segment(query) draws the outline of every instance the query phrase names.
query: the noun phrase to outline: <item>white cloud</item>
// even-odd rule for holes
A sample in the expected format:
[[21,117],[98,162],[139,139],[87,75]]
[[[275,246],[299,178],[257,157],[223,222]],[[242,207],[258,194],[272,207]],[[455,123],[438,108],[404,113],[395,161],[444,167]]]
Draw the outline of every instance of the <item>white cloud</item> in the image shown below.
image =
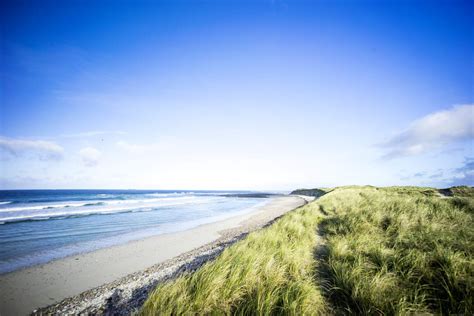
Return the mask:
[[103,135],[125,135],[126,133],[127,132],[119,131],[89,131],[85,132],[69,134],[64,134],[60,135],[60,137],[65,138],[81,138],[98,136]]
[[16,139],[4,137],[0,137],[0,148],[3,152],[15,157],[26,156],[26,157],[37,158],[41,160],[57,160],[63,158],[64,149],[59,145],[55,143],[50,141],[36,140],[28,140]]
[[390,159],[405,156],[418,155],[447,145],[455,142],[474,138],[474,105],[466,105],[456,106],[450,109],[433,113],[415,121],[405,130],[399,133],[383,143],[379,144],[379,147],[384,148],[386,152],[382,158]]
[[85,166],[89,167],[93,167],[97,165],[102,155],[100,151],[92,147],[85,147],[80,150],[79,153]]

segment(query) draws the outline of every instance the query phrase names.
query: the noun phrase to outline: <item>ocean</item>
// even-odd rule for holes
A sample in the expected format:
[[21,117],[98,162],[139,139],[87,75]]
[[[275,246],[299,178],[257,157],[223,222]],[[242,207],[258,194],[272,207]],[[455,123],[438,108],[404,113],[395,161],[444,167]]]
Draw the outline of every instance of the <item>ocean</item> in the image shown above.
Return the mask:
[[255,195],[250,192],[220,191],[122,190],[9,190],[0,192],[0,274],[72,255],[95,250],[155,235],[186,230],[202,224],[214,222],[250,212],[268,202],[266,195]]

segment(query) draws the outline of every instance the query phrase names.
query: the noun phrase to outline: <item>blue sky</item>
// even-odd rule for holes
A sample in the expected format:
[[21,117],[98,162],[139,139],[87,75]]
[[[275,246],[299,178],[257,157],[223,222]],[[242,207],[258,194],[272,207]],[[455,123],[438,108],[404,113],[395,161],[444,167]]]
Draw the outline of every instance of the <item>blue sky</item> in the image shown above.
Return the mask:
[[457,184],[474,184],[474,129],[473,4],[468,2],[438,1],[318,1],[168,1],[162,2],[94,1],[2,2],[1,19],[0,188],[108,188],[289,190],[294,188],[352,184],[445,186]]

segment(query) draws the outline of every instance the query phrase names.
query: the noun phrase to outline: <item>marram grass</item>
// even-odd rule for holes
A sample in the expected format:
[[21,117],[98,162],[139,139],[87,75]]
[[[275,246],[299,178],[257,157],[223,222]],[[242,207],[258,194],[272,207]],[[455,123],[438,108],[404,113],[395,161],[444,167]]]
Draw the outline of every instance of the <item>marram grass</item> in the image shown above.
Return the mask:
[[206,264],[193,274],[186,274],[171,282],[160,285],[148,299],[141,311],[142,315],[180,315],[213,314],[261,315],[280,314],[298,315],[313,314],[325,314],[325,303],[318,286],[314,279],[316,264],[313,257],[313,251],[317,241],[316,228],[320,216],[313,210],[313,206],[306,206],[289,214],[266,229],[249,234],[246,238],[227,249],[214,261]]
[[338,189],[331,193],[322,197],[318,202],[329,215],[322,221],[321,226],[327,238],[328,256],[321,264],[326,266],[329,281],[325,292],[334,311],[338,313],[375,314],[399,315],[428,313],[441,314],[459,314],[472,315],[474,311],[474,200],[467,198],[445,198],[426,193],[429,191],[412,188],[378,188],[352,189]]
[[436,189],[408,187],[378,188],[366,186],[336,188],[317,200],[286,215],[269,227],[250,234],[243,240],[226,249],[217,259],[206,264],[193,274],[186,274],[172,281],[159,285],[150,296],[140,312],[144,315],[249,314],[268,315],[273,314],[296,315],[359,314],[385,315],[430,314],[463,314],[470,315],[474,313],[474,202],[472,198],[442,197]]

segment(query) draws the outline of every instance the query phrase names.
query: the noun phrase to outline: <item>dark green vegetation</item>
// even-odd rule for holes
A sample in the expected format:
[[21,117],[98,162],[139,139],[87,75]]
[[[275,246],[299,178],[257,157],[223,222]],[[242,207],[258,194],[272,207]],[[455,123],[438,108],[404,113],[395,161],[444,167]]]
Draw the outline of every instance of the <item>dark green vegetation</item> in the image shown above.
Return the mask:
[[450,314],[454,313],[470,315],[474,313],[474,201],[470,196],[474,189],[468,187],[452,188],[449,195],[430,188],[404,187],[378,188],[368,186],[336,188],[315,201],[286,215],[270,227],[251,234],[226,250],[215,260],[205,265],[194,274],[186,274],[171,282],[160,285],[150,297],[142,310],[142,314],[203,314],[207,313],[242,314],[384,314]]
[[473,187],[463,186],[459,186],[455,187],[438,190],[441,191],[439,192],[447,196],[463,197],[467,197],[474,198],[474,189]]
[[320,189],[314,188],[316,189],[299,189],[295,190],[290,193],[292,195],[304,195],[309,196],[320,197],[328,192],[324,189]]

